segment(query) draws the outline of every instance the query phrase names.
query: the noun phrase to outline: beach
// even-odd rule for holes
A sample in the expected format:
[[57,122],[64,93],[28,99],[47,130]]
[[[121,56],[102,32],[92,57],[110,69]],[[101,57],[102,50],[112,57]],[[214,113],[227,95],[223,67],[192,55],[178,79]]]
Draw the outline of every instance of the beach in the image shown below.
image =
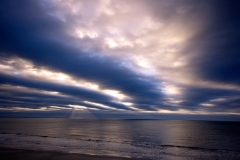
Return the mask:
[[[25,159],[34,160],[77,160],[139,160],[139,159],[133,158],[116,157],[106,156],[88,155],[71,153],[67,153],[50,151],[39,151],[20,149],[2,148],[0,148],[0,159],[3,160],[27,160]],[[146,159],[141,159],[142,160],[148,160]]]

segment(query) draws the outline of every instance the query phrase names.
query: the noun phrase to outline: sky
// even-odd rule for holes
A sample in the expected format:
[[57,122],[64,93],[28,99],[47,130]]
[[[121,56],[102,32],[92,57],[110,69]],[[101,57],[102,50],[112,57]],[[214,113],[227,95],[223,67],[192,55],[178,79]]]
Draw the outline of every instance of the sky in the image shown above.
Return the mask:
[[0,5],[0,117],[60,117],[83,118],[125,118],[148,119],[196,119],[219,120],[240,120],[240,9],[240,2],[231,0],[123,0],[119,1],[103,0],[10,0],[1,0]]

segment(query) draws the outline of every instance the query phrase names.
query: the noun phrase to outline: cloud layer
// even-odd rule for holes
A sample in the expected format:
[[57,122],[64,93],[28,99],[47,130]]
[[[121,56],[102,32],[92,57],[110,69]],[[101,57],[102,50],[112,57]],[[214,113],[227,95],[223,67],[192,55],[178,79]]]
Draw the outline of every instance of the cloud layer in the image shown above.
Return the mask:
[[46,0],[32,1],[26,0],[22,1],[2,1],[0,7],[0,57],[0,111],[4,113],[17,112],[24,114],[27,112],[36,114],[44,112],[48,115],[62,113],[72,114],[78,112],[85,113],[90,112],[98,117],[105,115],[119,117],[142,117],[152,115],[174,115],[240,115],[240,75],[238,70],[240,62],[238,41],[240,37],[240,21],[238,17],[239,2],[210,1],[191,1],[185,0],[177,1],[173,0],[169,1],[129,1],[113,2],[109,0],[104,1]]

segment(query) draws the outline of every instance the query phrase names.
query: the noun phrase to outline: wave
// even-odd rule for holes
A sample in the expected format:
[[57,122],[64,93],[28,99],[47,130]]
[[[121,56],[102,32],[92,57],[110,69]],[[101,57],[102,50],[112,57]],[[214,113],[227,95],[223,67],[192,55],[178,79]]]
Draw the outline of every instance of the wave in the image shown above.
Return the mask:
[[31,135],[20,133],[14,133],[16,134],[2,132],[0,135],[0,147],[16,148],[23,149],[46,150],[75,153],[88,154],[103,155],[123,157],[147,158],[150,159],[176,159],[182,157],[185,159],[191,158],[202,159],[204,157],[207,159],[221,159],[222,156],[226,157],[229,159],[240,159],[240,152],[236,150],[216,149],[198,147],[186,146],[173,145],[165,144],[160,144],[142,143],[134,143],[127,141],[121,142],[111,141],[107,141],[99,139],[98,140],[88,139],[77,139],[61,137],[54,137],[43,135]]

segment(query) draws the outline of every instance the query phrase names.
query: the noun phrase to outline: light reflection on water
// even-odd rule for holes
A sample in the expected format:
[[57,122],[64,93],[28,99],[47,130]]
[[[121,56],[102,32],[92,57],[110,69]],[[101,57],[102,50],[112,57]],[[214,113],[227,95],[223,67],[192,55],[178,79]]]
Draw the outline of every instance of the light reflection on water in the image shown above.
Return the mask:
[[217,122],[199,121],[155,120],[113,120],[81,119],[0,119],[1,123],[0,128],[0,132],[13,133],[23,133],[29,135],[33,135],[55,137],[96,141],[113,142],[135,145],[136,146],[148,146],[152,147],[168,145],[171,146],[197,147],[204,148],[217,149],[240,150],[240,133],[239,129],[240,123],[236,122]]

